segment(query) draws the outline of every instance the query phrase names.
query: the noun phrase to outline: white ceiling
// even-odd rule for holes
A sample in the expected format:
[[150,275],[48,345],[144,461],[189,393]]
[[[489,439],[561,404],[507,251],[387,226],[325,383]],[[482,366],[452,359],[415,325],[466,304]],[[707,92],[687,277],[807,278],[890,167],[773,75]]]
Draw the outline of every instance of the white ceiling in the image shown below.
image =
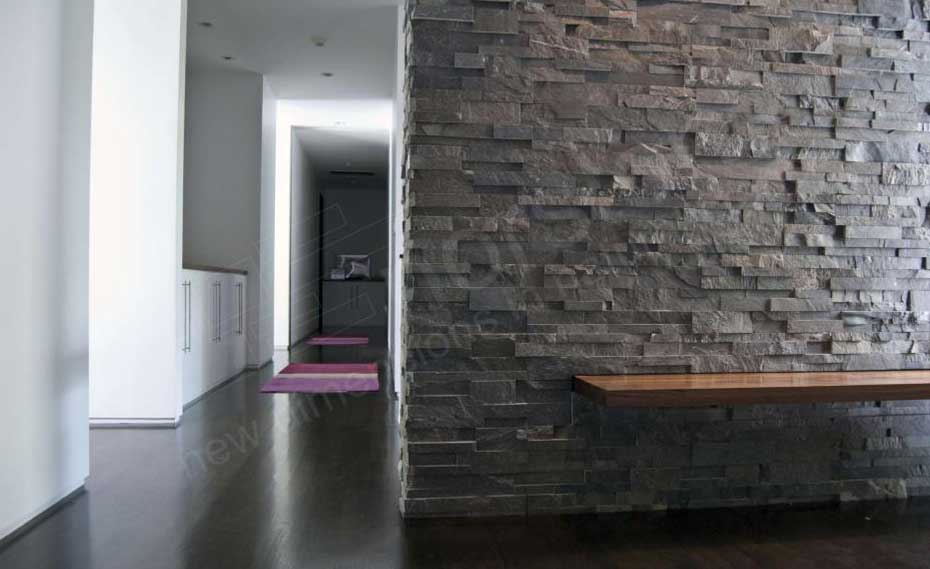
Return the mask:
[[[281,99],[357,99],[392,98],[395,70],[394,62],[397,21],[396,7],[400,0],[189,0],[188,64],[193,68],[224,68],[256,72],[267,76],[277,97]],[[317,38],[327,42],[322,48],[313,44]],[[234,61],[223,61],[224,56],[234,56]],[[211,22],[211,27],[202,27],[200,22]],[[322,77],[323,72],[334,73],[333,77]]]
[[[317,177],[322,187],[337,188],[369,188],[386,189],[388,180],[389,154],[389,130],[367,130],[328,128],[307,128],[303,127],[294,129],[300,143],[317,173]],[[371,172],[375,176],[358,176],[332,175],[331,171],[354,172]]]

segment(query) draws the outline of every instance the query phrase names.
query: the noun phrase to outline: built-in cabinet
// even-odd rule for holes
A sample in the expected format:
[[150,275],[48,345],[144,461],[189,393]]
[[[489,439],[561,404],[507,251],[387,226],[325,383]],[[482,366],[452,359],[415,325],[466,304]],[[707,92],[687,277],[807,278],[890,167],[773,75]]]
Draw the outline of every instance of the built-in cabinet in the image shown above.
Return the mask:
[[387,290],[385,281],[350,280],[346,281],[327,280],[323,282],[323,311],[322,320],[324,329],[330,329],[344,327],[369,327],[385,325],[387,320]]
[[180,315],[183,331],[180,335],[183,343],[180,348],[183,354],[183,401],[187,404],[201,396],[217,385],[241,373],[246,365],[246,275],[236,273],[224,273],[185,269],[182,273]]

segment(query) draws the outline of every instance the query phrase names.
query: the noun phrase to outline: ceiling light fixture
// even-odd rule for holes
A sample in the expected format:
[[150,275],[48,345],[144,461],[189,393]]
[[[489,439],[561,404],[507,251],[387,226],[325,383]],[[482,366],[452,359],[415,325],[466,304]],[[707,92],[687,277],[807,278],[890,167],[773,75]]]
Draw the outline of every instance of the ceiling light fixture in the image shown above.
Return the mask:
[[234,61],[236,59],[232,56],[228,55],[224,55],[223,57],[222,55],[222,59],[228,62]]
[[334,76],[335,75],[331,72],[324,72],[320,74],[324,77],[325,77],[329,78]]

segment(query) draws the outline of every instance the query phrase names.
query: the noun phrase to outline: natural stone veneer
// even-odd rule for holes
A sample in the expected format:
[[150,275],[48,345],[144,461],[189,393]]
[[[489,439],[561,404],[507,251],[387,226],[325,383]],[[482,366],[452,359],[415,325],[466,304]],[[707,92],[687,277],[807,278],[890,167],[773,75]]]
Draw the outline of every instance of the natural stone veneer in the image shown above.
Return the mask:
[[407,276],[405,442],[403,507],[407,515],[510,514],[715,506],[895,497],[930,493],[930,407],[922,402],[651,410],[602,409],[571,393],[573,374],[853,370],[930,368],[930,272],[926,266],[930,236],[925,210],[930,196],[930,36],[924,2],[905,0],[526,0],[421,0],[411,5],[408,55]]

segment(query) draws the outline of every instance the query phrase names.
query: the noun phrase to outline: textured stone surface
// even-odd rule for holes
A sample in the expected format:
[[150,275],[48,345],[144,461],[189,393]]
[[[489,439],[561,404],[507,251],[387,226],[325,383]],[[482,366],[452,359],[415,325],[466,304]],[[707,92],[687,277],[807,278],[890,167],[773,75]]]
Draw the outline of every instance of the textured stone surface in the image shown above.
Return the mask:
[[923,1],[899,0],[649,0],[422,0],[411,3],[408,50],[407,277],[404,509],[411,516],[605,511],[894,498],[930,493],[930,403],[908,402],[658,410],[601,408],[570,392],[573,374],[911,369],[930,367],[930,229],[925,218],[930,196],[930,35]]
[[692,322],[691,328],[694,334],[751,334],[753,330],[750,316],[748,313],[736,312],[712,311],[710,312],[696,312],[692,313]]

